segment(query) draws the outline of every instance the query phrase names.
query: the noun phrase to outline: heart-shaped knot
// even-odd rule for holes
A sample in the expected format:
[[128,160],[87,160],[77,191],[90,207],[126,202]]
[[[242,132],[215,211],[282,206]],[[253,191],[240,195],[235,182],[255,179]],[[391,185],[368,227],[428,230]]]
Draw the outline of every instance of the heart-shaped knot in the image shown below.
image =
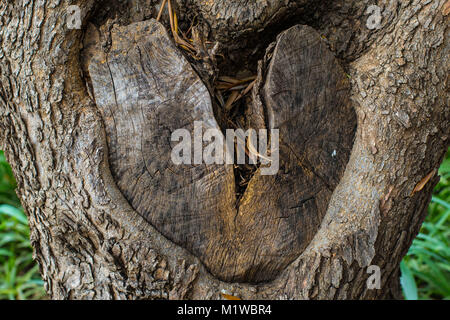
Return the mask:
[[166,237],[198,257],[213,275],[225,281],[257,282],[271,280],[307,247],[320,225],[332,193],[344,171],[352,147],[356,123],[356,117],[349,101],[349,82],[344,72],[317,32],[308,26],[295,26],[278,35],[275,48],[266,56],[268,63],[260,68],[259,80],[252,93],[258,99],[248,109],[260,117],[260,127],[279,130],[279,169],[268,175],[263,175],[261,166],[257,168],[241,196],[237,196],[236,172],[233,164],[175,164],[171,156],[175,144],[171,136],[177,129],[186,129],[191,137],[195,136],[195,122],[202,122],[206,129],[220,129],[215,118],[208,90],[186,59],[168,36],[163,26],[153,19],[113,29],[111,50],[106,54],[96,44],[86,51],[89,57],[88,68],[96,103],[102,115],[108,140],[110,166],[117,185],[132,207]]

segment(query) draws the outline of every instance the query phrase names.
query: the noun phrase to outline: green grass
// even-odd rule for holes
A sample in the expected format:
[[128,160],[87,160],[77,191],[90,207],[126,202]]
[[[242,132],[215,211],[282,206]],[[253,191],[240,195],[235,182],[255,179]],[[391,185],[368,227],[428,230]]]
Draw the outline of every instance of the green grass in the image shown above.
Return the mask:
[[[402,277],[401,282],[405,298],[410,300],[421,299],[450,299],[450,149],[446,158],[439,171],[441,179],[435,189],[429,209],[429,213],[418,236],[414,241],[407,255],[403,260],[401,264]],[[2,151],[0,151],[0,299],[42,299],[46,297],[36,263],[32,259],[32,250],[30,244],[27,218],[20,207],[20,203],[14,191],[16,186],[10,167],[6,161]]]
[[3,152],[0,150],[0,300],[7,299],[11,300],[16,299],[41,299],[45,297],[45,293],[37,265],[32,258],[32,251],[29,238],[30,235],[27,218],[20,207],[20,203],[14,191],[16,186],[9,164],[6,161]]
[[439,169],[440,181],[435,188],[431,203],[428,209],[429,213],[423,225],[419,234],[414,241],[401,265],[402,276],[401,281],[405,298],[409,300],[424,299],[450,299],[450,186],[450,148],[446,158]]

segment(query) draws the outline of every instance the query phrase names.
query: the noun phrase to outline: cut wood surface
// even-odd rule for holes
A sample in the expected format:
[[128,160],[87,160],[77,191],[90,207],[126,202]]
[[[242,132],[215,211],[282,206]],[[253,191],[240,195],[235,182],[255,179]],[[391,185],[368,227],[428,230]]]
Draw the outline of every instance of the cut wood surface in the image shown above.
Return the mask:
[[[374,16],[368,12],[373,0],[300,1],[296,0],[233,1],[171,0],[172,21],[182,39],[191,43],[195,50],[174,46],[167,3],[159,20],[165,29],[149,19],[158,17],[163,0],[108,1],[80,0],[68,1],[0,1],[0,144],[17,180],[17,192],[30,223],[30,240],[48,295],[53,299],[220,299],[235,297],[245,300],[264,299],[402,299],[399,265],[423,223],[437,178],[436,173],[449,145],[450,115],[448,88],[449,54],[447,0],[423,1],[378,1],[382,18],[375,30],[366,25]],[[174,166],[168,158],[171,131],[183,127],[192,130],[193,120],[210,120],[209,126],[225,128],[231,118],[231,127],[279,127],[282,141],[278,176],[260,177],[256,166],[231,168],[220,166]],[[232,93],[215,85],[224,76],[240,79],[258,74],[251,93],[235,102],[227,112],[220,108]],[[348,164],[346,149],[351,146],[352,116],[345,93],[347,86],[358,123]],[[67,25],[70,5],[80,6],[81,29],[72,29]],[[371,265],[380,267],[380,290],[367,286]]]
[[271,280],[303,251],[316,232],[326,211],[329,199],[341,176],[348,160],[353,141],[356,119],[348,98],[349,85],[345,74],[316,31],[307,26],[294,26],[279,36],[261,93],[267,108],[267,125],[280,130],[280,169],[276,175],[261,175],[258,169],[252,178],[241,199],[237,200],[233,167],[229,165],[174,165],[171,160],[171,133],[180,128],[187,128],[193,137],[194,121],[203,121],[207,128],[218,128],[212,109],[209,93],[202,81],[172,42],[163,26],[154,20],[150,20],[112,29],[112,46],[108,53],[104,53],[98,42],[98,32],[92,25],[87,36],[88,46],[84,52],[96,103],[102,114],[108,138],[110,167],[117,185],[133,208],[166,237],[196,255],[214,276],[227,281],[257,282]]

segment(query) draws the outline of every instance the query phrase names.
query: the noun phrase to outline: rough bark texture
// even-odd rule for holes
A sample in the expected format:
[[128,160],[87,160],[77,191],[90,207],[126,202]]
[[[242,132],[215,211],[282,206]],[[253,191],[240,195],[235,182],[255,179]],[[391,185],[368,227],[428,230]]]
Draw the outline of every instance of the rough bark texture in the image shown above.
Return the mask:
[[[13,167],[19,185],[18,193],[29,216],[32,242],[49,294],[56,299],[78,299],[219,298],[221,290],[244,299],[327,299],[338,298],[369,299],[398,297],[398,265],[423,221],[432,190],[437,180],[435,173],[422,190],[413,193],[416,184],[438,167],[449,143],[450,117],[448,95],[449,53],[448,17],[443,14],[444,0],[378,2],[384,16],[377,30],[367,29],[365,11],[372,1],[259,1],[249,4],[244,1],[178,1],[180,20],[187,19],[196,11],[210,32],[209,39],[219,42],[220,51],[241,67],[254,57],[263,58],[265,48],[279,32],[299,23],[311,25],[325,38],[330,50],[339,58],[350,79],[350,94],[358,125],[350,157],[342,177],[334,190],[319,228],[302,252],[270,282],[253,284],[222,282],[208,272],[201,260],[165,237],[134,210],[121,192],[111,172],[107,137],[108,123],[92,99],[81,71],[80,54],[85,30],[68,30],[66,24],[66,8],[70,3],[81,6],[84,27],[103,4],[92,1],[42,1],[25,0],[13,2],[0,1],[0,143]],[[111,21],[124,25],[148,19],[157,12],[150,1],[127,1],[126,14],[115,20],[105,16],[105,30]],[[377,264],[382,270],[380,290],[368,289],[366,267]],[[268,100],[262,95],[258,101],[265,106]],[[260,79],[265,91],[272,87]],[[259,41],[260,48],[251,45]],[[104,39],[107,47],[112,41]]]

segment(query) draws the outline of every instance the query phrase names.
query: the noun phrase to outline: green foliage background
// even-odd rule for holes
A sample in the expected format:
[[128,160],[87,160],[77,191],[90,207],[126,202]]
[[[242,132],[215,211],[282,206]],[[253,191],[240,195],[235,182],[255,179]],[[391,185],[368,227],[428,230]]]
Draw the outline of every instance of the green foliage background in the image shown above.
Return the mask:
[[434,193],[428,209],[428,215],[419,233],[402,262],[400,267],[402,272],[401,282],[405,298],[409,300],[424,299],[450,299],[450,191],[450,148],[445,158],[439,169],[440,181],[434,190]]
[[15,193],[16,184],[10,167],[6,160],[2,151],[0,151],[0,299],[41,299],[45,297],[45,292],[43,288],[43,282],[40,277],[38,266],[33,260],[30,242],[30,233],[27,218],[22,209],[18,198]]
[[[422,299],[450,299],[450,159],[450,149],[439,171],[441,179],[435,190],[429,209],[429,214],[424,223],[419,234],[401,264],[402,277],[401,282],[405,299],[411,300]],[[2,151],[0,151],[0,299],[45,299],[46,297],[37,264],[32,260],[32,251],[29,238],[29,230],[26,216],[21,208],[20,203],[15,193],[16,184],[10,167],[6,160]]]

